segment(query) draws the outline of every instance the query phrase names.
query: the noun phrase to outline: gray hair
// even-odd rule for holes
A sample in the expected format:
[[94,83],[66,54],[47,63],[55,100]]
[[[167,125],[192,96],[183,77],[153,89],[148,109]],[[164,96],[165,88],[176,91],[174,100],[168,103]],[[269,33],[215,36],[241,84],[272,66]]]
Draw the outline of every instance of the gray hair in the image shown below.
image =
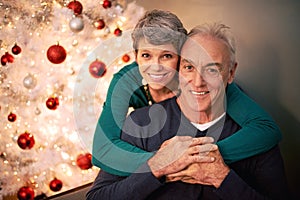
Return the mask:
[[139,20],[132,33],[133,44],[133,48],[137,51],[138,50],[138,46],[140,39],[144,38],[150,43],[154,45],[159,45],[171,43],[176,49],[179,54],[181,49],[181,48],[186,39],[187,31],[184,27],[182,23],[176,15],[172,13],[167,11],[157,10],[156,9],[151,11],[146,12],[144,16]]
[[191,37],[195,35],[208,36],[221,40],[227,47],[229,52],[230,52],[230,67],[232,67],[236,61],[236,49],[235,40],[230,30],[230,27],[220,23],[213,23],[211,24],[207,24],[199,25],[195,27],[188,33],[188,37]]

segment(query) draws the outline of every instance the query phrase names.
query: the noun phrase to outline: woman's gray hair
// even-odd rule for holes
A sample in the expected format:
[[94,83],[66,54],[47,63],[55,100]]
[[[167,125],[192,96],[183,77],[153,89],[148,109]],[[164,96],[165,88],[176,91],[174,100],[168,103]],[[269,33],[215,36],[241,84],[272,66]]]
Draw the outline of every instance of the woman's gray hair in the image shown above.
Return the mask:
[[148,43],[155,45],[159,45],[171,43],[175,47],[177,51],[176,53],[180,53],[181,48],[186,39],[187,31],[184,27],[182,23],[176,15],[170,12],[161,10],[155,10],[150,11],[146,12],[144,16],[139,20],[132,33],[133,44],[133,48],[137,51],[138,50],[138,46],[140,39],[145,38]]
[[225,45],[227,46],[230,53],[230,67],[231,67],[235,64],[236,60],[236,46],[234,37],[231,32],[229,27],[221,23],[210,23],[212,24],[207,24],[199,25],[195,27],[188,33],[188,37],[191,37],[195,35],[208,36],[209,36],[213,38],[219,39],[224,42]]

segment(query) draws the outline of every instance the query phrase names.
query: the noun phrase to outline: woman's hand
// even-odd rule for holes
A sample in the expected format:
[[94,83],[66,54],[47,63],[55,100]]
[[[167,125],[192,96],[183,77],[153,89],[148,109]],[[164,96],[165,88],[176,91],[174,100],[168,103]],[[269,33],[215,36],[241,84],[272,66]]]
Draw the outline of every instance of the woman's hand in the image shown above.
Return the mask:
[[153,174],[158,178],[159,178],[165,175],[176,173],[184,169],[188,166],[193,163],[206,162],[213,162],[214,158],[207,153],[211,151],[217,149],[217,145],[212,144],[213,138],[209,137],[205,137],[193,138],[189,136],[176,136],[164,142],[161,147],[158,151],[153,157],[149,159],[148,164]]
[[216,158],[214,162],[212,162],[194,163],[190,164],[187,168],[179,172],[172,174],[167,175],[166,177],[168,182],[178,181],[187,182],[185,183],[195,184],[212,185],[218,188],[221,184],[230,171],[229,167],[225,164],[223,159],[218,149],[217,150],[211,151],[209,152],[208,156]]

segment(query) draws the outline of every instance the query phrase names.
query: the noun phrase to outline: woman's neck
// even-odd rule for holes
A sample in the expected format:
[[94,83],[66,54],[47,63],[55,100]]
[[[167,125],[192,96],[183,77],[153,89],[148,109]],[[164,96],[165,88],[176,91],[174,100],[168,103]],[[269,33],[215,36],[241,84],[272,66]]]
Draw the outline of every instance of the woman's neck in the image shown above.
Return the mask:
[[152,86],[149,86],[149,90],[152,98],[155,102],[159,102],[175,96],[177,93],[177,91],[173,91],[170,89],[166,87],[162,88],[163,89],[156,90],[152,88],[150,87]]
[[169,98],[171,98],[178,94],[178,79],[174,78],[168,85],[160,89],[153,89],[150,84],[149,86],[148,84],[148,88],[152,98],[155,102],[159,102],[165,100]]

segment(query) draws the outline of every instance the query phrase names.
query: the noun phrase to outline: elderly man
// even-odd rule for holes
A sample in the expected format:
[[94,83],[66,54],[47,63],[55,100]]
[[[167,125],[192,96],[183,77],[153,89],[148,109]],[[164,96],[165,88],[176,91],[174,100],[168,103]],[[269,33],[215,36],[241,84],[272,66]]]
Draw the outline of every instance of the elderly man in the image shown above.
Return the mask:
[[220,24],[195,27],[189,34],[189,38],[183,46],[179,71],[179,79],[181,92],[179,96],[154,105],[136,110],[127,119],[123,128],[122,139],[134,145],[147,151],[157,152],[142,166],[134,173],[127,177],[122,177],[110,174],[104,171],[100,172],[87,196],[88,199],[184,199],[288,199],[288,194],[283,163],[278,145],[267,152],[227,165],[225,164],[217,147],[212,141],[221,140],[233,134],[240,129],[239,125],[232,120],[226,113],[225,92],[227,84],[232,83],[237,66],[234,55],[235,49],[231,39],[227,34],[228,27]]

